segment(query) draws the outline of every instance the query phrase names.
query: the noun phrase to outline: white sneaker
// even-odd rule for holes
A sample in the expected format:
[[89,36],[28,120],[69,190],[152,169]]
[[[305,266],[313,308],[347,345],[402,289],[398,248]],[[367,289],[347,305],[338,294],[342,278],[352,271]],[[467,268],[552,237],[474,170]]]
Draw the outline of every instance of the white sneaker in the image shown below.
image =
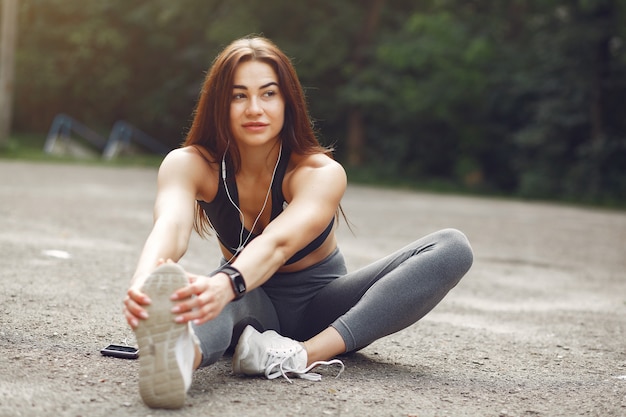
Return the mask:
[[344,371],[344,365],[340,360],[336,359],[329,361],[318,361],[307,367],[307,353],[302,344],[292,339],[281,336],[272,329],[261,333],[251,326],[247,326],[241,336],[238,343],[233,356],[233,372],[237,374],[254,375],[265,375],[269,380],[282,376],[290,382],[289,376],[315,381],[321,380],[321,375],[308,372],[319,365],[330,365],[337,364],[341,366],[338,376]]
[[170,299],[171,294],[188,284],[188,280],[182,267],[174,263],[166,263],[155,269],[142,287],[142,291],[149,296],[152,302],[146,309],[149,315],[148,319],[140,320],[135,332],[139,350],[139,391],[144,402],[151,408],[182,408],[186,398],[186,393],[191,384],[195,351],[194,347],[199,343],[189,323],[183,324],[176,323],[171,310],[173,303]]

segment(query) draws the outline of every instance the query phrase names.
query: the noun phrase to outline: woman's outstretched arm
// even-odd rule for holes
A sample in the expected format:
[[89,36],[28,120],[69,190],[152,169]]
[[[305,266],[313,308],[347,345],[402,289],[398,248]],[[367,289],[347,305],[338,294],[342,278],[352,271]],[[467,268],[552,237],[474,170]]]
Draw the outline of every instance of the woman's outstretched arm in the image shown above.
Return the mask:
[[164,160],[159,169],[157,181],[157,193],[154,208],[154,221],[152,229],[145,243],[124,302],[124,314],[130,326],[134,328],[138,325],[138,320],[147,317],[144,306],[150,303],[148,296],[141,292],[141,288],[147,277],[158,264],[167,260],[178,261],[186,252],[191,232],[193,228],[196,195],[198,194],[197,183],[198,171],[202,171],[203,163],[201,163],[198,156],[184,149],[178,149],[171,152]]

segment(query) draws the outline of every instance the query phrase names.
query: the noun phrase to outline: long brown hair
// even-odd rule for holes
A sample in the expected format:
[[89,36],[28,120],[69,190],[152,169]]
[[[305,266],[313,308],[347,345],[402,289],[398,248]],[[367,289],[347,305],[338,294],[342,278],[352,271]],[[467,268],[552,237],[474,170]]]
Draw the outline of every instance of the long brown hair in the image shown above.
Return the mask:
[[[279,135],[283,148],[298,154],[308,154],[323,153],[332,157],[332,149],[321,145],[315,134],[302,87],[292,62],[273,42],[263,37],[249,36],[234,41],[220,52],[215,59],[204,81],[195,111],[192,124],[182,146],[200,146],[207,150],[213,161],[219,161],[227,150],[237,172],[240,165],[240,155],[230,128],[230,108],[235,71],[240,63],[257,60],[269,64],[276,73],[280,90],[285,102],[285,111],[283,127]],[[196,205],[195,229],[201,236],[205,236],[211,228],[210,223],[200,206]]]

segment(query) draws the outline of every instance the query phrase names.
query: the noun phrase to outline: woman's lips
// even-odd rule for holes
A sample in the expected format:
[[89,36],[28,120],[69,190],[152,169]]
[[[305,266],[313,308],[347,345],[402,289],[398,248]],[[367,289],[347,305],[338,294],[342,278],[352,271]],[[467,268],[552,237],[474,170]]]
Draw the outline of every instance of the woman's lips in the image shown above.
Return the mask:
[[264,130],[268,125],[269,124],[255,122],[253,123],[246,123],[242,126],[246,129],[252,131],[257,131]]

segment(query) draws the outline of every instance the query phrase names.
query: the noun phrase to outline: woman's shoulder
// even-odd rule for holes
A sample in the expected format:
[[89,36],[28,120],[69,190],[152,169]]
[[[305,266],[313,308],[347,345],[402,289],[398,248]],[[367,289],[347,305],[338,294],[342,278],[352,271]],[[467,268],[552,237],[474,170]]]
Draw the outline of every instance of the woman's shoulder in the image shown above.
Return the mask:
[[193,184],[202,196],[210,195],[215,191],[211,184],[216,181],[211,181],[211,178],[217,178],[218,164],[211,160],[210,155],[205,151],[193,146],[187,146],[171,150],[163,160],[159,169],[159,178],[163,180],[173,180],[180,183]]
[[339,171],[344,171],[344,170],[341,164],[329,156],[323,153],[317,153],[304,155],[295,153],[291,155],[290,168],[293,170],[302,170],[304,171],[320,169],[325,169]]
[[184,164],[182,165],[190,164],[194,165],[199,164],[206,164],[211,165],[217,163],[214,159],[204,148],[193,146],[186,146],[174,149],[167,154],[162,163],[173,164]]
[[190,175],[191,173],[198,172],[204,173],[208,171],[216,170],[217,165],[206,151],[194,146],[185,146],[171,151],[167,154],[161,163],[159,171],[167,173],[173,171]]
[[326,154],[320,153],[307,155],[293,154],[291,157],[290,164],[286,178],[287,182],[313,181],[318,183],[323,182],[330,184],[341,185],[347,181],[345,170],[341,164]]

